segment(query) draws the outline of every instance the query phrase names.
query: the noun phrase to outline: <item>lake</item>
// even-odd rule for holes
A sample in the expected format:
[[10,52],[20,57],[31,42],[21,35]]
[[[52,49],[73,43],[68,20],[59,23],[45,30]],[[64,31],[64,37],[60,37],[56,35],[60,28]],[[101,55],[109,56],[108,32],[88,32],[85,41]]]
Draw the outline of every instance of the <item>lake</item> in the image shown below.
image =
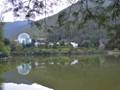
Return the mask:
[[2,86],[2,83],[8,83],[25,84],[30,85],[34,83],[36,83],[43,86],[51,88],[55,90],[120,90],[120,56],[117,55],[113,56],[93,55],[89,55],[91,56],[71,56],[45,57],[16,57],[12,59],[8,60],[0,60],[0,82]]

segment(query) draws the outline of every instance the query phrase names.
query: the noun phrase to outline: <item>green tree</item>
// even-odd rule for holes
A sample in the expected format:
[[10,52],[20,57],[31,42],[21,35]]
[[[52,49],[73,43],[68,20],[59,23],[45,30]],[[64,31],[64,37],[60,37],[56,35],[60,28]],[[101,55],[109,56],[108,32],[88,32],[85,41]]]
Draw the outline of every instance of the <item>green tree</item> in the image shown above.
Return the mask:
[[10,46],[6,44],[8,43],[5,41],[7,43],[4,43],[3,34],[4,28],[3,30],[4,24],[5,23],[0,23],[0,56],[5,57],[3,56],[8,56],[10,53]]
[[11,44],[9,39],[8,38],[4,38],[3,40],[4,44],[10,46],[10,44]]
[[3,39],[3,31],[4,23],[2,22],[0,22],[0,41],[4,40]]
[[99,51],[103,51],[105,49],[105,45],[104,44],[100,44],[99,47]]
[[4,43],[0,41],[0,56],[2,56],[2,57],[10,55],[10,47],[9,46],[5,46],[5,44]]

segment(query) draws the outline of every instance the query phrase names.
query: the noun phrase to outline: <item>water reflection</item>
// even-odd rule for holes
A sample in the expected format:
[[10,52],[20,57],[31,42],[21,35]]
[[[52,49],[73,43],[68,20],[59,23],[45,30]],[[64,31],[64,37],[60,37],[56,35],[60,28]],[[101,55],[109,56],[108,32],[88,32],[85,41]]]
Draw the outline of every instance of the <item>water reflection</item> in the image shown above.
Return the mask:
[[94,56],[90,55],[92,56],[85,56],[75,57],[71,57],[70,59],[66,57],[61,57],[61,59],[53,57],[51,60],[49,57],[48,57],[44,59],[42,58],[43,59],[34,58],[32,62],[31,60],[31,63],[27,63],[21,64],[18,66],[19,68],[24,70],[24,68],[28,70],[27,73],[30,73],[26,75],[28,76],[20,75],[19,75],[15,66],[12,69],[13,64],[16,65],[19,65],[14,62],[11,64],[10,63],[6,64],[7,63],[1,64],[4,65],[0,67],[1,68],[0,71],[3,67],[3,70],[6,68],[6,71],[2,71],[1,72],[2,74],[0,78],[1,82],[8,82],[21,83],[25,83],[29,84],[36,83],[52,88],[56,90],[120,90],[120,56],[104,56],[100,55]]
[[103,67],[105,64],[105,57],[102,55],[97,56],[99,57],[99,63],[100,67]]
[[18,66],[17,67],[18,73],[22,75],[27,75],[30,71],[31,67],[30,63],[26,63],[22,64]]
[[78,59],[74,59],[73,63],[72,61],[71,64],[72,65],[77,64],[78,63]]
[[52,65],[54,64],[54,62],[50,62],[47,64]]
[[37,61],[34,63],[36,67],[37,65],[38,67],[39,63]]
[[26,84],[22,84],[10,83],[2,83],[1,88],[2,86],[2,90],[54,90],[49,88],[48,88],[44,86],[40,85],[36,83],[35,83],[31,85]]

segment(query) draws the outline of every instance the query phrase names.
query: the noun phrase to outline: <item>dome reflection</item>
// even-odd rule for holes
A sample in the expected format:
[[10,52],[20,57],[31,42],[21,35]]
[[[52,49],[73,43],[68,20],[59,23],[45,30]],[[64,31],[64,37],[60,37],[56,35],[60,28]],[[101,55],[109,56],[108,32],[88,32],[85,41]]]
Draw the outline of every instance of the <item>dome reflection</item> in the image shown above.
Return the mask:
[[31,66],[29,63],[26,63],[22,64],[18,66],[17,67],[18,73],[22,75],[26,75],[30,72]]

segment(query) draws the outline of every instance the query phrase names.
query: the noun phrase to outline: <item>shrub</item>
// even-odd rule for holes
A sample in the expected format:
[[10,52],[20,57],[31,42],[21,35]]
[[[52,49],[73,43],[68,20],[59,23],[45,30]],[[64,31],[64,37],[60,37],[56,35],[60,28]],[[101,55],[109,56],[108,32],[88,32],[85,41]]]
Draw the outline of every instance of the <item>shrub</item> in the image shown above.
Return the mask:
[[88,48],[89,47],[91,43],[90,40],[83,40],[80,46]]
[[119,51],[116,47],[114,50],[115,52],[119,52]]

